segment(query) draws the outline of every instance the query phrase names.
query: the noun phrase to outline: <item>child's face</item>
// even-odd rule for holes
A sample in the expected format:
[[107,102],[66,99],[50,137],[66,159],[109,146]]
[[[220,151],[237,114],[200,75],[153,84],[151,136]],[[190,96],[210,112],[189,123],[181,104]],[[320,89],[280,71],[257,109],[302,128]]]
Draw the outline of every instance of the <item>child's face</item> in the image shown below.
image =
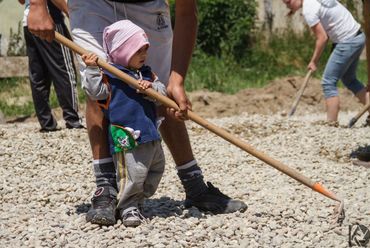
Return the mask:
[[149,47],[149,45],[144,45],[146,46],[141,47],[131,58],[128,63],[128,67],[134,69],[140,69],[144,64],[145,60],[147,56],[147,52]]

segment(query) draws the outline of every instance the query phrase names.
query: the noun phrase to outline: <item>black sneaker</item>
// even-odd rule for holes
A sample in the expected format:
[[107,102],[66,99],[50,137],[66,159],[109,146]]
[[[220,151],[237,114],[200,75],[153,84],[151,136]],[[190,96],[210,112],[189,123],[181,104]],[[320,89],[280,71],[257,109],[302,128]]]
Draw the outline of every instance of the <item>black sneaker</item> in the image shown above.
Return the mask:
[[45,133],[58,131],[61,130],[61,129],[56,126],[58,125],[53,125],[55,126],[47,127],[43,127],[39,130],[41,133]]
[[370,114],[369,114],[366,119],[364,125],[364,127],[370,127]]
[[117,202],[116,198],[111,196],[109,189],[112,187],[106,186],[104,187],[98,187],[95,192],[93,197],[91,200],[91,207],[86,215],[86,221],[93,224],[104,225],[108,226],[109,225],[113,225],[117,222],[115,217]]
[[46,133],[53,132],[61,130],[60,128],[42,128],[38,131],[41,133]]
[[87,129],[80,123],[72,124],[68,123],[66,123],[66,128],[69,129]]
[[185,208],[189,208],[193,206],[197,208],[202,211],[208,211],[214,214],[230,213],[238,211],[243,212],[247,209],[247,205],[243,202],[238,200],[234,200],[229,197],[221,192],[218,188],[214,187],[210,182],[207,182],[208,190],[194,199],[187,198],[184,203]]

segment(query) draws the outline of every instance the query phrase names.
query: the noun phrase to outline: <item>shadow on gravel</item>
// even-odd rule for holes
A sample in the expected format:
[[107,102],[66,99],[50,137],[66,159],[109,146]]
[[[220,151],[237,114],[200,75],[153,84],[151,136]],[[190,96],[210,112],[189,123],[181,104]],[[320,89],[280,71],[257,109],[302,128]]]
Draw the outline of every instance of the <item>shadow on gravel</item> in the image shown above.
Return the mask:
[[166,218],[172,216],[177,216],[182,215],[183,211],[184,211],[183,202],[181,201],[174,200],[169,197],[163,197],[159,198],[156,198],[146,199],[144,203],[144,211],[145,215],[149,218],[155,217]]
[[91,206],[91,204],[89,203],[83,203],[75,206],[76,210],[76,213],[80,215],[81,214],[86,214]]
[[11,119],[6,121],[6,123],[16,123],[23,122],[32,117],[30,116],[32,115],[25,115],[27,116],[22,116]]
[[351,158],[356,158],[362,161],[368,162],[369,160],[370,162],[370,145],[365,145],[367,146],[360,146],[351,152],[350,157]]
[[[195,208],[185,209],[183,205],[183,201],[174,200],[169,197],[163,197],[157,198],[146,199],[144,203],[144,213],[146,217],[151,218],[155,217],[166,218],[173,216],[181,216],[187,218],[193,217],[196,218],[205,218],[204,213],[200,212],[199,210]],[[75,206],[77,214],[86,214],[91,206],[91,203],[83,203]]]

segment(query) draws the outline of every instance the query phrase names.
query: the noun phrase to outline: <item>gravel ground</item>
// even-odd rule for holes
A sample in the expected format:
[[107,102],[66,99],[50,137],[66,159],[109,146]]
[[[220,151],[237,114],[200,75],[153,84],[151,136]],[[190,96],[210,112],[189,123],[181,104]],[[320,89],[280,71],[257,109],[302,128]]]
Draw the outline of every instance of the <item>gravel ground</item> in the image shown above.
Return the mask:
[[341,227],[332,224],[335,202],[315,192],[200,127],[188,122],[193,148],[206,178],[228,195],[245,201],[249,207],[246,212],[220,215],[205,214],[194,208],[182,209],[184,193],[177,177],[173,162],[166,147],[167,168],[159,188],[154,197],[146,201],[145,214],[150,217],[150,222],[136,228],[126,228],[119,222],[114,226],[104,228],[84,222],[94,186],[89,145],[85,130],[63,130],[52,133],[38,133],[38,123],[6,124],[0,126],[0,247],[230,247],[348,247],[348,225],[359,223],[370,228],[370,170],[352,165],[351,155],[358,149],[370,143],[369,128],[360,127],[361,120],[353,129],[346,128],[348,120],[357,113],[341,113],[340,126],[334,127],[319,121],[325,118],[323,114],[296,116],[290,119],[279,114],[267,116],[245,114],[211,121],[235,134],[259,150],[299,171],[313,180],[321,182],[345,201],[346,219]]

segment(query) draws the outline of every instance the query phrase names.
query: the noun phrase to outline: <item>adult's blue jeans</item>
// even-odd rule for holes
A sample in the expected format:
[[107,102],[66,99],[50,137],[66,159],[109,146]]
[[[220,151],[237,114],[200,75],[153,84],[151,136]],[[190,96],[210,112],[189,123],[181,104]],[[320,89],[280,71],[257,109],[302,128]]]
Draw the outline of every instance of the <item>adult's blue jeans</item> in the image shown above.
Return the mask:
[[343,42],[337,44],[332,52],[326,65],[322,80],[322,84],[324,95],[326,99],[331,97],[338,96],[337,82],[341,79],[346,88],[347,88],[355,94],[356,94],[364,88],[364,85],[357,79],[356,75],[356,71],[360,55],[364,47],[365,43],[365,37],[364,33],[360,33],[354,37],[347,40]]

